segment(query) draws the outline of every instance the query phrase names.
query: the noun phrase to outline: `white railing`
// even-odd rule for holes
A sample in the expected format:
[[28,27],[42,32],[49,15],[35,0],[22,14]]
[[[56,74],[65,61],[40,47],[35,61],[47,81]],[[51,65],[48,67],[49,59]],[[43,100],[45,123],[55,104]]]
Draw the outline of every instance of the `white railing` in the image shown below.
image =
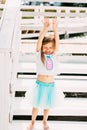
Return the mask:
[[[35,33],[36,31],[40,31],[42,27],[42,20],[45,16],[50,18],[51,17],[57,17],[59,21],[59,34],[65,34],[65,33],[69,34],[78,33],[82,33],[87,32],[87,23],[86,25],[87,17],[87,8],[77,7],[79,8],[75,7],[55,7],[55,8],[52,6],[21,6],[22,19],[21,22],[21,31],[26,30],[26,32],[25,34],[22,34],[22,38],[28,38],[33,36],[38,37],[39,35],[39,33]],[[30,31],[33,30],[33,33],[26,33],[28,32]],[[51,28],[50,29],[51,31]]]
[[[87,32],[87,23],[86,25],[87,17],[87,8],[81,7],[62,7],[56,6],[55,8],[52,6],[21,6],[22,19],[21,22],[21,28],[22,32],[24,30],[35,30],[33,31],[37,30],[41,30],[42,26],[42,20],[45,16],[50,17],[57,17],[59,21],[59,34],[63,34],[67,32],[68,34],[77,33]],[[24,34],[23,33],[22,38],[32,37],[32,34],[28,35],[30,34]],[[33,33],[33,35],[38,36],[39,34],[37,33]],[[1,7],[3,10],[4,6],[2,5],[0,5],[0,9]],[[2,16],[2,9],[1,11],[0,10]]]
[[[24,39],[20,42],[24,43],[21,46],[21,52],[31,52],[31,49],[28,48],[32,48],[32,52],[34,52],[35,48],[35,46],[36,40],[30,40],[26,38],[37,37],[38,37],[43,25],[42,24],[42,20],[44,17],[45,16],[52,17],[56,16],[58,18],[59,22],[59,35],[67,33],[67,34],[82,33],[87,32],[87,23],[86,25],[87,17],[87,8],[78,7],[55,7],[55,8],[52,6],[21,6],[22,19],[21,20],[21,28],[22,32],[24,31],[26,32],[21,34],[21,38],[25,38],[28,40],[24,40]],[[60,40],[61,45],[60,46],[60,51],[62,55],[67,53],[72,55],[72,53],[86,53],[87,51],[87,42],[86,44],[87,38],[78,38],[69,40],[71,39]],[[66,56],[66,60],[68,58],[70,58]],[[51,28],[50,29],[51,31]],[[78,57],[77,58],[78,60]]]
[[[23,13],[22,17],[23,16],[27,16],[25,17],[30,16],[38,16],[36,17],[40,16],[44,17],[43,16],[53,17],[52,16],[62,17],[60,18],[64,17],[62,18],[69,17],[69,18],[72,17],[70,18],[77,17],[86,17],[87,12],[87,8],[85,7],[67,7],[63,6],[65,7],[55,6],[21,6],[21,9],[24,10]],[[27,11],[28,12],[25,11],[26,9]]]
[[[11,99],[11,90],[12,84],[15,80],[16,76],[16,71],[18,56],[18,50],[20,42],[20,7],[20,1],[18,0],[12,0],[12,2],[9,0],[7,0],[6,3],[6,5],[4,7],[4,14],[3,12],[1,21],[0,30],[0,85],[1,83],[0,88],[0,121],[1,119],[2,123],[0,123],[0,129],[3,130],[10,130],[10,117]],[[10,6],[10,1],[13,4],[11,5]],[[17,4],[18,8],[14,6]],[[4,113],[4,117],[3,115]]]

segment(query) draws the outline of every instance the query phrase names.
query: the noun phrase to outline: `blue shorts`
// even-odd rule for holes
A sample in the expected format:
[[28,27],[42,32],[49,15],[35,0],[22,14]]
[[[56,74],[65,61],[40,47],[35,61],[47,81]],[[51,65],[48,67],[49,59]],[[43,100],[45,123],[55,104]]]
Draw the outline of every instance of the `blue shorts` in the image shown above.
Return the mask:
[[36,80],[36,84],[34,92],[34,94],[33,107],[47,109],[52,108],[54,106],[54,102],[55,90],[55,83],[54,82],[50,83],[40,82],[42,81]]

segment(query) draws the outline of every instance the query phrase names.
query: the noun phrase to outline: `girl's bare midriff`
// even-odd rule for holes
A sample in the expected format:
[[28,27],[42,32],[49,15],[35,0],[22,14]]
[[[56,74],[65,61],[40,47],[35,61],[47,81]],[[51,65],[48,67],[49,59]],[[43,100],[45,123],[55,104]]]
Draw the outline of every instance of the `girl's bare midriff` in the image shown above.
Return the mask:
[[38,80],[44,82],[49,83],[54,82],[54,76],[53,75],[49,76],[51,75],[38,75],[37,78]]

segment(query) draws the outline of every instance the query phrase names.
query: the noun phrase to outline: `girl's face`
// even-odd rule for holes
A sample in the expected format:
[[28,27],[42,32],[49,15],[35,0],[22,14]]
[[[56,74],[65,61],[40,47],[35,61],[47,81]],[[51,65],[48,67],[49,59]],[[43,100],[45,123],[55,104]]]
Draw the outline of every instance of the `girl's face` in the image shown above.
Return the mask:
[[43,45],[42,50],[44,54],[52,54],[54,51],[54,43],[50,42],[47,44]]

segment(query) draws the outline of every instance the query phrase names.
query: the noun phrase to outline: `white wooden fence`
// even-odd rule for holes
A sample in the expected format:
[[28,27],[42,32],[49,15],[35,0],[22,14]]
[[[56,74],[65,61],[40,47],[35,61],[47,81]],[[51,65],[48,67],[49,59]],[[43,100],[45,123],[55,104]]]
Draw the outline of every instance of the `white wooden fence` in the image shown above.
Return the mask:
[[[87,23],[86,25],[87,17],[87,8],[83,7],[60,7],[54,6],[56,7],[52,6],[21,6],[21,11],[22,17],[21,24],[21,28],[22,32],[24,30],[30,31],[28,30],[34,30],[34,32],[37,31],[41,30],[42,26],[42,20],[45,16],[50,17],[57,17],[59,21],[59,34],[65,34],[67,32],[69,34],[76,33],[87,32]],[[32,37],[32,34],[26,34],[22,34],[22,38],[27,38]],[[37,36],[39,35],[38,33],[34,33],[33,35]],[[2,9],[3,7],[1,4],[0,7]],[[1,11],[0,9],[0,14],[2,14],[2,10]]]
[[[71,34],[76,33],[87,32],[87,23],[86,25],[87,17],[87,8],[75,7],[59,7],[55,6],[57,7],[49,6],[21,6],[22,17],[21,26],[21,30],[24,31],[22,30],[27,30],[27,32],[31,30],[33,30],[33,34],[35,37],[39,35],[39,34],[34,32],[39,31],[40,31],[42,27],[42,21],[45,16],[50,18],[55,17],[57,17],[59,21],[59,34],[66,34],[64,33]],[[22,34],[22,38],[27,38],[32,37],[32,32],[31,34],[27,33],[29,34]],[[51,28],[50,29],[51,31]]]

